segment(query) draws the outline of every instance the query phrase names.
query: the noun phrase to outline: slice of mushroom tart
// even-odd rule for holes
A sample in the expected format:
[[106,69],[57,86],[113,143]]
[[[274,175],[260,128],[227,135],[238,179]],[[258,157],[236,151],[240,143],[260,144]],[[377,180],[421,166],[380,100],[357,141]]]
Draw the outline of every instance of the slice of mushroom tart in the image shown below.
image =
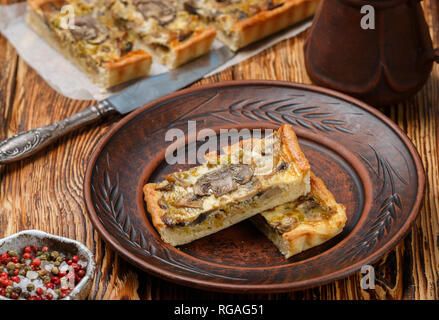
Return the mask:
[[232,50],[236,50],[310,17],[316,10],[320,0],[173,0],[179,3],[183,8],[189,12],[198,14],[208,25],[214,26],[217,30],[218,38]]
[[152,60],[151,56],[143,50],[135,50],[135,39],[128,33],[118,28],[108,9],[101,0],[28,0],[29,8],[26,20],[30,26],[52,46],[86,73],[93,82],[102,87],[108,88],[132,79],[145,76],[149,73]]
[[164,241],[174,246],[181,245],[214,233],[271,208],[296,199],[310,192],[310,166],[299,146],[296,135],[290,126],[282,126],[279,130],[264,138],[254,138],[246,139],[225,148],[221,154],[209,153],[205,156],[206,163],[183,172],[176,172],[167,176],[165,180],[159,183],[149,183],[144,186],[144,196],[153,224]]
[[111,2],[111,9],[113,16],[124,29],[128,31],[134,36],[141,40],[139,44],[143,46],[154,58],[154,59],[172,69],[181,65],[208,52],[215,37],[217,31],[212,27],[207,27],[199,20],[198,16],[184,10],[178,9],[177,1],[162,0],[158,1],[152,0],[107,0]]
[[347,218],[344,205],[337,203],[330,191],[329,192],[322,180],[311,173],[311,192],[295,201],[287,203],[265,211],[251,219],[254,225],[266,235],[277,247],[284,256],[288,258],[301,252],[316,246],[320,245],[339,234],[343,229]]

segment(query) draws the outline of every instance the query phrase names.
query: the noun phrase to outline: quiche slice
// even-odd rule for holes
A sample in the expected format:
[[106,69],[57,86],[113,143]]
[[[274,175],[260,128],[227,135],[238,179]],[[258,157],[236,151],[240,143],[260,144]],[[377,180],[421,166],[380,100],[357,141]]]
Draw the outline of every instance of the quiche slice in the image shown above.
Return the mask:
[[174,246],[181,245],[214,233],[271,208],[296,199],[310,192],[310,166],[299,146],[296,135],[290,126],[284,125],[272,135],[261,139],[247,139],[223,149],[223,154],[218,155],[214,152],[206,155],[206,163],[183,172],[176,172],[171,174],[163,181],[159,183],[149,183],[144,186],[144,198],[154,226],[164,241]]
[[188,12],[195,13],[201,16],[207,24],[215,26],[218,38],[232,50],[236,50],[308,18],[314,14],[319,4],[320,0],[181,0],[183,1],[174,0],[180,3]]
[[323,181],[311,173],[310,181],[311,187],[311,192],[295,201],[287,203],[265,211],[251,219],[252,223],[266,235],[278,248],[283,255],[287,258],[306,250],[319,245],[334,237],[343,230],[347,218],[344,206],[336,202],[333,196],[323,183]]
[[28,13],[26,19],[30,26],[53,47],[59,51],[68,59],[85,72],[93,82],[102,87],[108,88],[129,80],[148,75],[152,61],[151,56],[143,50],[134,50],[134,39],[127,32],[121,31],[117,28],[107,10],[102,4],[92,0],[28,0]]
[[198,16],[190,13],[184,10],[179,10],[176,2],[167,0],[107,0],[111,2],[111,11],[114,17],[123,28],[128,31],[135,37],[140,39],[140,44],[152,55],[154,59],[172,69],[181,65],[208,52],[215,37],[217,31],[212,27],[207,27],[200,21]]

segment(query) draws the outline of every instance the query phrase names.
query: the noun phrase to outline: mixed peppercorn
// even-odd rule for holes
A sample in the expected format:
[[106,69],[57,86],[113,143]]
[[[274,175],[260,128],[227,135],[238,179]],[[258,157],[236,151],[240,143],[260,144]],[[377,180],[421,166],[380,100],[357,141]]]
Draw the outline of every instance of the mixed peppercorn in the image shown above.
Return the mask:
[[21,258],[15,251],[11,250],[0,255],[0,295],[12,299],[43,300],[63,299],[68,296],[75,286],[79,283],[86,273],[87,261],[80,261],[79,256],[73,256],[69,258],[65,255],[57,251],[50,251],[48,247],[37,248],[34,244],[34,246],[25,246]]

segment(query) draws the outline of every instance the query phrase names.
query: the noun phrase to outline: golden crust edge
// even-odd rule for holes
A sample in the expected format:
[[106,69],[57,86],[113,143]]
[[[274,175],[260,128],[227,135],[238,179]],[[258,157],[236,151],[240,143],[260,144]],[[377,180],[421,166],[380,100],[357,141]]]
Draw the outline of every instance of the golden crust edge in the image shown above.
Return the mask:
[[175,68],[187,62],[203,55],[210,51],[211,46],[216,36],[216,29],[213,27],[209,27],[202,31],[192,36],[187,40],[183,42],[179,45],[173,48],[173,50],[175,57],[174,61],[168,66],[171,68]]
[[287,241],[289,246],[289,250],[287,258],[306,250],[319,245],[339,234],[343,229],[347,219],[345,206],[336,202],[334,197],[330,191],[326,187],[322,180],[311,173],[311,192],[313,196],[317,197],[321,204],[330,208],[336,211],[329,219],[315,223],[311,225],[305,224],[300,225],[296,228],[282,235],[283,240]]
[[[269,11],[263,11],[253,16],[238,22],[231,28],[232,34],[230,37],[223,32],[218,32],[219,38],[231,49],[235,51],[249,44],[257,41],[310,17],[315,13],[321,0],[287,0],[283,6]],[[298,10],[302,10],[301,14],[294,15],[296,14]],[[293,15],[294,19],[290,19]]]
[[290,158],[291,162],[295,163],[297,169],[303,174],[305,174],[310,171],[310,165],[307,159],[303,153],[301,149],[298,141],[297,136],[291,125],[282,125],[278,133],[282,136],[282,140],[281,149],[284,145],[286,153]]
[[38,10],[41,6],[41,5],[46,3],[53,2],[53,0],[27,0],[28,5],[32,7],[34,10]]
[[164,212],[164,210],[159,206],[158,202],[161,196],[161,192],[154,189],[158,185],[154,183],[149,183],[144,186],[143,190],[144,194],[144,199],[147,205],[147,209],[151,216],[152,222],[155,228],[159,230],[166,227],[161,218]]

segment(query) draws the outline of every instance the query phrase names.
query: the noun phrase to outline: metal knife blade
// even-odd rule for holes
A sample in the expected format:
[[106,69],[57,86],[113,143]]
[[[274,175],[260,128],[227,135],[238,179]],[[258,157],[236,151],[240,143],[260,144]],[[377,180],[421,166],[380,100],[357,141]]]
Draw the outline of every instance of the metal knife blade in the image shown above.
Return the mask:
[[235,55],[231,50],[223,46],[193,61],[167,73],[154,76],[139,82],[125,89],[121,92],[105,100],[118,111],[123,114],[127,113],[155,99],[163,96],[167,94],[178,90],[198,80],[211,71],[223,64]]
[[122,114],[125,114],[155,99],[180,89],[196,81],[223,64],[234,56],[234,53],[224,46],[205,55],[170,72],[151,77],[137,83],[112,96],[109,98],[101,101],[96,105],[89,107],[82,111],[58,122],[43,127],[20,133],[5,140],[0,142],[0,164],[5,164],[17,161],[25,158],[41,150],[63,135],[90,123],[95,122],[107,115],[116,111]]

